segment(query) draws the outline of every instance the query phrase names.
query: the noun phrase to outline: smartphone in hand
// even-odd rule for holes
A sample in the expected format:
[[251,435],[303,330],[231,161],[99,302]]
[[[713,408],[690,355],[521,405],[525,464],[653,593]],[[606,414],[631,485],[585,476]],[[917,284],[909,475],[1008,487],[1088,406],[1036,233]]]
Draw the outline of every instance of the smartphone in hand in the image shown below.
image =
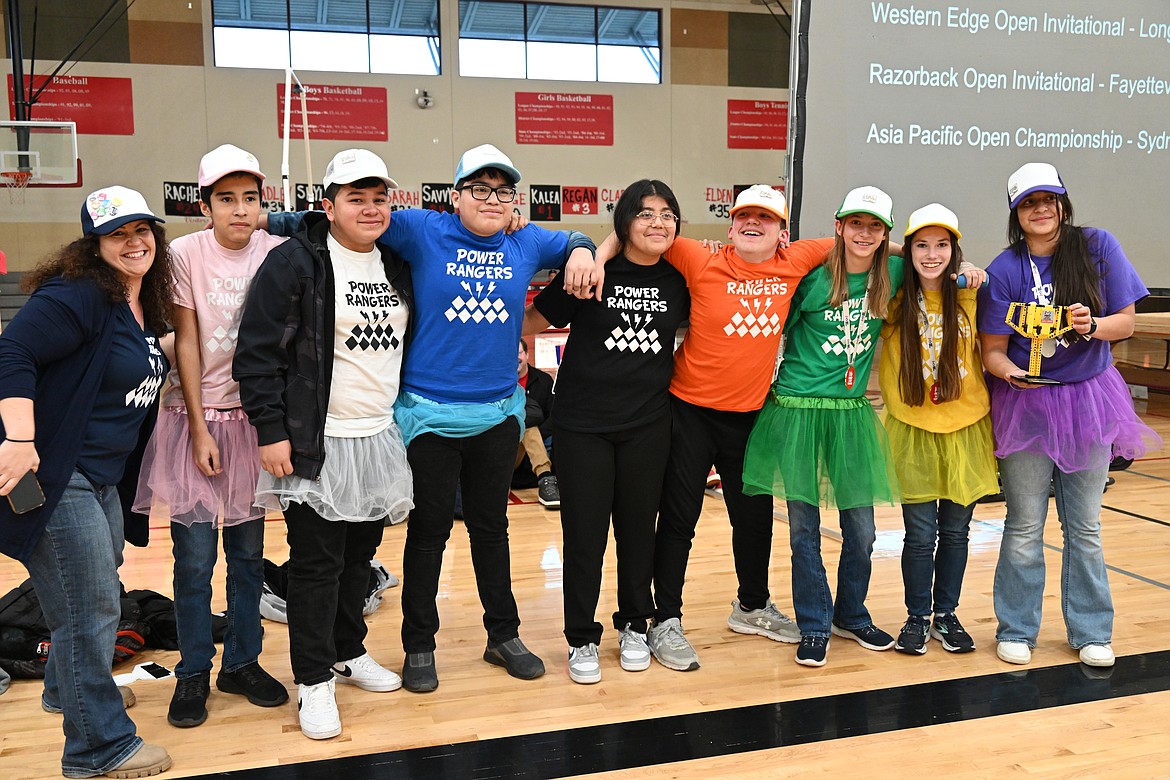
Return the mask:
[[30,470],[17,483],[7,497],[14,513],[23,514],[43,506],[45,502],[45,497],[34,472]]

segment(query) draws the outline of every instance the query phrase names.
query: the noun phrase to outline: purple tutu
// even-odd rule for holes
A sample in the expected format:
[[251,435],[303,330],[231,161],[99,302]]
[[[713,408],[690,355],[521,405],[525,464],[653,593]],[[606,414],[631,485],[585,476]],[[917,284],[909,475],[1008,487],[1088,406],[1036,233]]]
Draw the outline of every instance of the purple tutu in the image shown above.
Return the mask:
[[135,511],[149,513],[153,505],[163,504],[172,521],[188,526],[195,522],[216,522],[221,515],[225,527],[266,516],[265,510],[255,505],[255,493],[259,470],[259,457],[256,433],[242,409],[225,410],[205,409],[204,418],[219,450],[222,473],[209,478],[199,470],[193,459],[189,426],[185,407],[162,407],[144,455],[134,507]]
[[1162,445],[1160,437],[1140,419],[1135,411],[1126,385],[1115,367],[1109,366],[1104,372],[1085,381],[1019,390],[996,378],[989,378],[995,454],[999,458],[1022,451],[1048,456],[1063,473],[1070,473],[1101,467],[1117,454],[1133,460]]

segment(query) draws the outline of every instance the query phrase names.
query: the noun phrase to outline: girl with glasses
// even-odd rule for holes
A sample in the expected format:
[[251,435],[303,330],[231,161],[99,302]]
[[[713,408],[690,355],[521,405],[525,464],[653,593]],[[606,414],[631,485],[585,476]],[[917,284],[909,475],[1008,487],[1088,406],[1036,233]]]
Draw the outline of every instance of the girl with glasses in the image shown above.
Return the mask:
[[671,435],[671,418],[667,391],[671,380],[676,330],[688,318],[690,299],[683,276],[662,257],[676,239],[680,204],[668,186],[661,181],[643,179],[628,186],[614,209],[614,229],[622,250],[608,263],[600,301],[577,299],[566,291],[560,274],[536,298],[525,314],[525,332],[536,333],[552,324],[572,327],[558,374],[553,410],[564,544],[564,632],[569,645],[568,669],[571,680],[584,684],[600,682],[602,672],[598,649],[604,631],[595,618],[611,518],[617,548],[618,590],[613,625],[619,633],[619,663],[627,671],[645,671],[652,660],[646,636],[654,607],[650,589],[654,570],[655,523]]

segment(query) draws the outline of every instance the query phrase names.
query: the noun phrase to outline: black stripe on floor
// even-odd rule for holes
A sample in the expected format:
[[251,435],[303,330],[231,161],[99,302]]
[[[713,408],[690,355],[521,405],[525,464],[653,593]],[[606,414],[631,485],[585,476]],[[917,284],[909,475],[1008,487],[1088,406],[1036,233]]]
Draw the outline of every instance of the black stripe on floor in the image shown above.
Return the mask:
[[[248,770],[231,771],[207,776],[253,780],[352,780],[476,778],[520,778],[536,780],[642,767],[942,724],[1170,690],[1170,650],[1120,658],[1112,669],[1095,669],[1076,663],[1036,669],[1020,668],[996,674],[816,698],[527,735]],[[394,728],[392,716],[388,716],[387,729]]]
[[1102,508],[1113,512],[1164,526],[1170,527],[1170,522],[1169,522],[1115,507],[1103,504]]

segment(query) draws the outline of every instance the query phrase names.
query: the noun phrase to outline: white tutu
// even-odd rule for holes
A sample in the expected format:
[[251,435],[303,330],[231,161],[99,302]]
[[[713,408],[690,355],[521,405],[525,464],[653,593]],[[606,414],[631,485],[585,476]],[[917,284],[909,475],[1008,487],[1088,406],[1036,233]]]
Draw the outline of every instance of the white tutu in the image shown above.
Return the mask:
[[355,438],[325,437],[325,455],[323,467],[317,480],[311,480],[295,475],[277,478],[264,471],[260,472],[256,493],[256,504],[269,509],[285,511],[291,503],[304,503],[323,518],[331,521],[364,522],[389,517],[390,523],[398,523],[405,519],[413,506],[413,480],[398,427],[392,423],[388,428],[372,436]]

